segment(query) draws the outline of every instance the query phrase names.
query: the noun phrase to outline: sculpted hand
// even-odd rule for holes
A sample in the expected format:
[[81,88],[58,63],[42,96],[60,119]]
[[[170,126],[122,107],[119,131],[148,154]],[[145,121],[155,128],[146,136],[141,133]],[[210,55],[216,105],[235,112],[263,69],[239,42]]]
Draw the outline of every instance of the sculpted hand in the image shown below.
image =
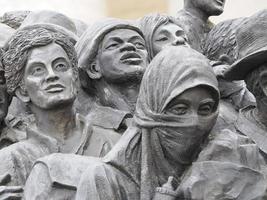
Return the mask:
[[18,200],[22,199],[23,194],[23,190],[22,186],[5,186],[9,181],[10,183],[11,178],[10,174],[6,174],[2,176],[0,176],[0,200]]
[[163,184],[162,187],[158,187],[156,188],[156,192],[154,197],[153,200],[176,200],[177,198],[176,188],[175,190],[174,188],[175,186],[173,185],[178,185],[174,182],[176,182],[174,178],[175,177],[170,176],[168,179],[167,183]]
[[229,67],[229,65],[223,64],[222,65],[218,65],[214,67],[213,66],[214,73],[215,73],[217,77],[224,77],[225,70],[226,71]]

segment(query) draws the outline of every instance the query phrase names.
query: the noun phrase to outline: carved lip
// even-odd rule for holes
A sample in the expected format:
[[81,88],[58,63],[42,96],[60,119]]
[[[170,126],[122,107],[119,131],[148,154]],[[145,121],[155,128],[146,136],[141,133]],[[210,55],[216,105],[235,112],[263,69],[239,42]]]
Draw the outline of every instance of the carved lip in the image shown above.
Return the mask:
[[134,53],[125,53],[120,59],[123,63],[132,64],[140,64],[142,61],[142,59],[140,55],[136,53],[132,52]]
[[48,85],[45,89],[46,92],[51,93],[55,93],[62,92],[65,88],[63,85],[59,84],[50,84],[52,85]]

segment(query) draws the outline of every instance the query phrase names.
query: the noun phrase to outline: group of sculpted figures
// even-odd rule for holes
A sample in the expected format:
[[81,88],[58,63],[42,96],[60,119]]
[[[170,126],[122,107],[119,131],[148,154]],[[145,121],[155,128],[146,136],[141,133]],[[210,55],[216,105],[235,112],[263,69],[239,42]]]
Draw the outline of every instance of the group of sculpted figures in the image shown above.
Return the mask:
[[173,17],[162,14],[150,14],[136,20],[127,20],[108,18],[88,25],[83,22],[53,11],[15,11],[4,14],[0,19],[0,44],[1,48],[0,77],[0,118],[1,122],[0,143],[0,200],[24,199],[31,200],[267,200],[267,10],[262,10],[248,17],[227,20],[215,25],[208,20],[210,16],[220,15],[223,11],[225,0],[184,0],[184,8]]

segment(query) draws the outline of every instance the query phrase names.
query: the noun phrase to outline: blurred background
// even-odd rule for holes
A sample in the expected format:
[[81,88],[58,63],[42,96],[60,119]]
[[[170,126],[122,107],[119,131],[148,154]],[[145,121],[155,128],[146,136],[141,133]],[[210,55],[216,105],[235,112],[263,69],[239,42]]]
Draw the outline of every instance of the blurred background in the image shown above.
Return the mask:
[[[99,19],[106,17],[116,17],[128,19],[133,19],[138,18],[148,13],[155,12],[168,13],[166,14],[175,15],[177,11],[183,7],[183,0],[0,0],[0,16],[2,16],[5,12],[19,10],[32,10],[30,11],[46,9],[58,11],[69,16],[70,17],[82,20],[88,24],[90,24]],[[220,16],[211,18],[214,23],[227,19],[250,15],[261,9],[267,9],[267,0],[226,0],[225,12]]]

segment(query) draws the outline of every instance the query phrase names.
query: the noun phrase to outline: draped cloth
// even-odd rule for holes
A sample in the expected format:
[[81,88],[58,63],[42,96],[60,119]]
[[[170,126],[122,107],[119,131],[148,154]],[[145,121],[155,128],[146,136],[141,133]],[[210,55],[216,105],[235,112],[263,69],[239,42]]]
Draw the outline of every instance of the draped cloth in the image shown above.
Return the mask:
[[[120,140],[104,158],[103,160],[108,166],[105,170],[110,169],[110,166],[115,167],[114,171],[120,171],[121,175],[117,174],[116,178],[124,176],[133,183],[131,187],[135,187],[139,193],[135,199],[149,200],[153,198],[155,188],[167,182],[168,177],[172,175],[176,176],[178,172],[183,171],[183,169],[177,169],[176,162],[169,160],[163,149],[164,140],[165,136],[161,134],[169,134],[171,144],[176,145],[182,145],[175,138],[174,132],[170,131],[175,129],[182,130],[189,127],[192,128],[195,121],[181,116],[177,116],[163,113],[168,103],[188,89],[200,86],[206,86],[213,92],[216,104],[215,112],[209,116],[207,120],[216,120],[219,97],[216,78],[208,61],[204,56],[189,48],[180,46],[167,48],[158,54],[150,64],[144,75],[136,107],[136,112],[134,118],[135,124],[124,133]],[[92,169],[89,166],[88,173],[84,174],[80,184],[81,189],[78,188],[77,194],[80,200],[80,197],[86,198],[78,192],[83,192],[84,186],[91,181],[87,174],[91,174]],[[191,140],[195,136],[187,136],[180,132],[179,139],[186,141]],[[117,183],[110,183],[111,178],[96,175],[101,181],[106,178],[113,189]],[[100,187],[106,183],[98,184],[97,193],[99,198],[99,192],[109,191]],[[87,192],[87,198],[91,198],[97,195]],[[126,195],[123,199],[133,199]],[[130,192],[134,189],[123,189]],[[127,184],[117,187],[121,189]],[[115,199],[121,199],[117,195]],[[110,173],[105,172],[104,176]],[[207,127],[207,131],[212,127]]]

